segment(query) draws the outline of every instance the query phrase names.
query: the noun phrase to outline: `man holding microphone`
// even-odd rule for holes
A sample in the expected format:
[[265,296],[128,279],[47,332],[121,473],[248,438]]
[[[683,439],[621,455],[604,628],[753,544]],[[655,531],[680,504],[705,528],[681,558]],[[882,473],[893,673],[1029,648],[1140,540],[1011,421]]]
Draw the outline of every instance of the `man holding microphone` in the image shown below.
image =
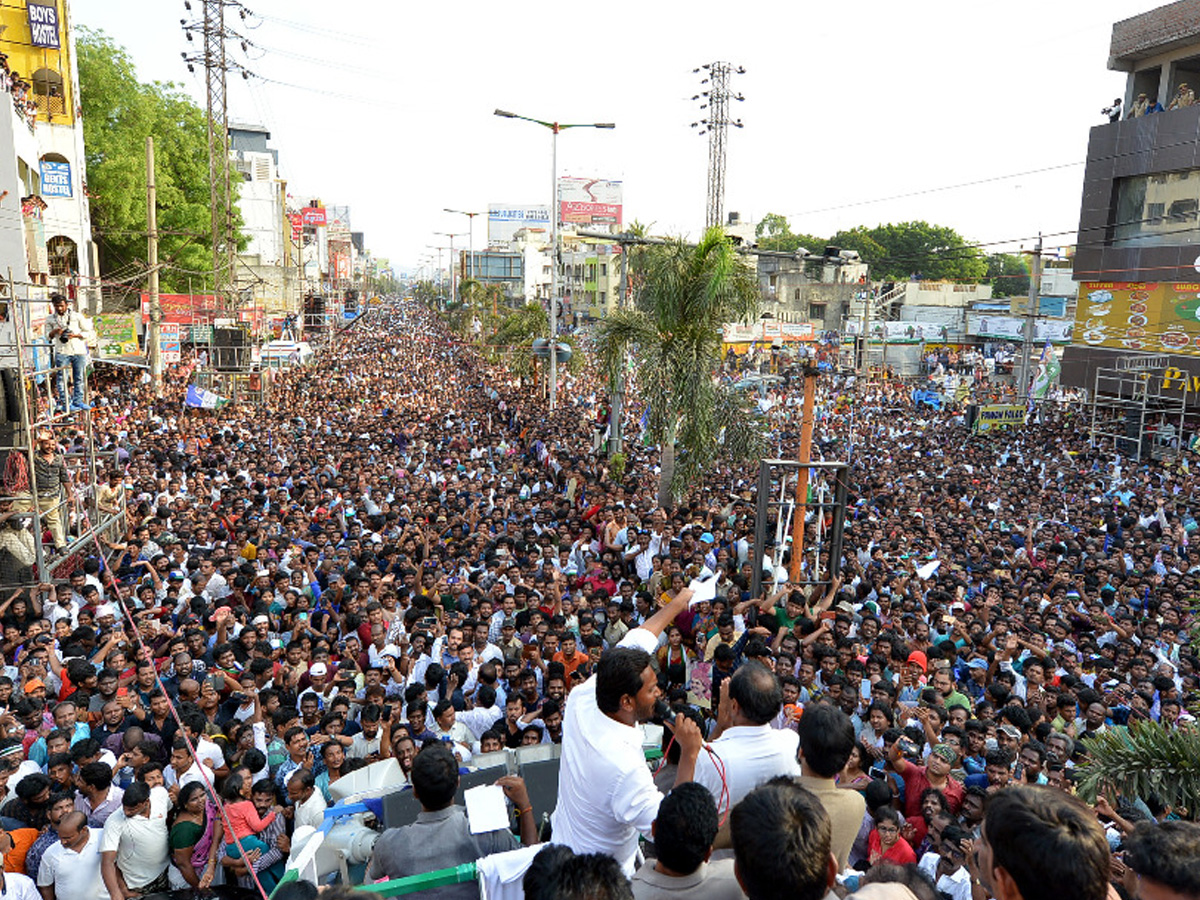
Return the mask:
[[[639,832],[649,835],[663,797],[654,784],[644,756],[641,731],[636,726],[653,718],[662,695],[650,660],[663,630],[686,608],[693,591],[685,588],[666,606],[656,612],[640,627],[632,629],[598,664],[595,675],[569,693],[564,724],[557,807],[552,817],[553,842],[567,845],[578,854],[599,852],[614,856],[628,877],[634,873]],[[675,739],[682,750],[675,785],[692,781],[703,738],[696,724],[681,715],[674,722]]]

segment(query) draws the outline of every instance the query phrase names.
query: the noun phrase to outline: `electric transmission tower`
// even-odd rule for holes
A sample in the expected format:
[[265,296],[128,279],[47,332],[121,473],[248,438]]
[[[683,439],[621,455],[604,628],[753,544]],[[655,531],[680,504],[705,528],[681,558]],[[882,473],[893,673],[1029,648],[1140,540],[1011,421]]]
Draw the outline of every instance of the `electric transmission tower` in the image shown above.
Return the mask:
[[[205,77],[210,190],[211,233],[214,293],[221,308],[232,311],[236,301],[235,278],[236,247],[230,166],[230,150],[227,103],[227,79],[230,72],[239,73],[244,80],[251,74],[244,66],[229,58],[226,52],[226,41],[240,42],[243,52],[248,47],[245,39],[226,24],[226,10],[236,10],[241,20],[245,20],[248,10],[237,0],[198,0],[203,12],[199,19],[181,21],[187,40],[191,43],[198,32],[204,48],[197,54],[182,53],[189,72],[194,72],[196,64],[203,65]],[[192,8],[191,0],[184,0],[185,8],[190,12]]]
[[727,136],[729,126],[744,128],[741,119],[731,120],[729,110],[730,100],[744,101],[743,95],[731,91],[730,82],[733,74],[744,74],[745,68],[722,61],[715,61],[694,69],[695,74],[704,73],[701,84],[705,89],[691,99],[700,101],[700,108],[705,117],[691,124],[693,128],[698,128],[701,135],[708,134],[709,144],[706,228],[723,225],[724,211]]

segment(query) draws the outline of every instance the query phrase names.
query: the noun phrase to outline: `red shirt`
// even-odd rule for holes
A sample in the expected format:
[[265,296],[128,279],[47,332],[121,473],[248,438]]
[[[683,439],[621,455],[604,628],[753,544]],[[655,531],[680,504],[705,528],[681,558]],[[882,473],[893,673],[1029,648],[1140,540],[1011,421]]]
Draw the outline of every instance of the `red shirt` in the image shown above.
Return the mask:
[[[927,775],[927,767],[909,763],[900,774],[905,783],[905,807],[904,812],[906,819],[916,822],[922,820],[921,797],[925,790],[932,787]],[[949,775],[947,785],[942,791],[948,802],[953,813],[958,814],[962,806],[965,794],[963,785]]]
[[[898,837],[895,842],[882,856],[882,860],[902,865],[914,864],[917,862],[915,853],[910,844],[902,837]],[[882,847],[881,839],[877,830],[873,828],[869,835],[868,846],[869,857],[880,851]]]

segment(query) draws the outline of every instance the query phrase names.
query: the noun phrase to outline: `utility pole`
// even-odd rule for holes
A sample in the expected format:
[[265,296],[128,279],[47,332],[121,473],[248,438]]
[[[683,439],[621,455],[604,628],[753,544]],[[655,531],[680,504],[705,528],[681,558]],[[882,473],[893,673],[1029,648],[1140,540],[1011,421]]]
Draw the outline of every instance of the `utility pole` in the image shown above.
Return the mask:
[[556,408],[557,396],[557,318],[559,306],[558,295],[560,289],[557,274],[560,257],[558,228],[560,212],[557,171],[557,137],[561,131],[574,128],[593,128],[610,130],[616,127],[614,123],[565,123],[540,120],[520,115],[506,110],[496,109],[494,114],[499,117],[525,120],[544,127],[552,131],[552,183],[550,217],[550,250],[552,258],[549,297],[549,325],[550,337],[548,405],[551,412]]
[[708,87],[691,99],[702,101],[699,108],[706,112],[700,121],[691,123],[693,128],[698,128],[701,135],[707,134],[709,138],[709,151],[707,195],[706,228],[719,227],[724,224],[724,209],[727,135],[729,125],[739,128],[745,127],[740,119],[731,120],[729,116],[729,100],[744,101],[744,95],[731,93],[730,80],[732,74],[745,74],[745,69],[727,62],[717,61],[695,68],[693,74],[705,73],[700,85]]
[[154,392],[156,397],[162,397],[163,381],[163,364],[161,350],[161,327],[162,315],[159,284],[155,159],[153,137],[147,134],[146,141],[148,253],[150,325],[147,343]]
[[[615,376],[610,401],[610,421],[609,426],[610,436],[608,454],[610,458],[615,454],[622,452],[623,446],[622,421],[625,386],[625,355],[624,352]],[[621,243],[622,257],[622,265],[620,279],[620,296],[617,307],[624,308],[628,286],[629,262],[629,246]]]
[[199,21],[181,22],[188,42],[193,41],[193,33],[200,32],[203,43],[202,54],[181,53],[189,72],[195,72],[195,63],[204,66],[206,93],[206,116],[209,160],[210,200],[210,226],[212,247],[214,291],[219,309],[231,313],[236,306],[235,277],[236,247],[230,171],[230,151],[227,104],[227,77],[230,70],[239,72],[244,80],[249,78],[249,71],[227,57],[226,40],[238,42],[246,50],[247,40],[226,25],[226,6],[236,10],[243,21],[248,11],[239,0],[201,0],[202,15]]
[[814,422],[815,388],[819,372],[815,359],[809,358],[804,365],[804,383],[799,460],[793,517],[792,552],[789,573],[792,583],[799,583],[804,552],[809,475],[808,465],[811,461],[812,439]]
[[1028,307],[1023,328],[1023,342],[1017,387],[1018,402],[1028,394],[1030,376],[1031,354],[1036,319],[1039,313],[1040,303],[1040,280],[1043,248],[1041,232],[1031,256],[1030,277],[1028,296]]

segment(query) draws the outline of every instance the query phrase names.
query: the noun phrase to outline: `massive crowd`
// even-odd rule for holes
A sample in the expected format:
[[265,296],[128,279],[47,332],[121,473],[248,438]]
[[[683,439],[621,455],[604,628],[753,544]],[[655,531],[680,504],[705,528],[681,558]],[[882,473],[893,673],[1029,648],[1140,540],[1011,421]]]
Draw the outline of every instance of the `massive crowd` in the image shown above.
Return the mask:
[[[914,409],[905,386],[823,375],[817,402],[817,455],[853,460],[842,575],[828,590],[801,591],[754,554],[753,468],[720,462],[671,510],[657,505],[658,451],[635,438],[620,482],[594,450],[607,399],[590,375],[566,376],[553,413],[529,385],[448,332],[427,309],[398,302],[373,313],[307,365],[280,377],[267,405],[186,411],[178,383],[159,401],[139,378],[110,374],[93,386],[95,431],[122,464],[105,479],[107,504],[124,489],[128,534],[106,536],[107,563],[93,557],[65,583],[14,595],[0,607],[6,672],[0,676],[0,842],[7,889],[51,900],[115,899],[230,880],[269,891],[281,878],[295,828],[320,823],[334,783],[370,762],[394,757],[424,809],[411,831],[385,833],[376,845],[367,876],[396,877],[441,868],[550,837],[526,879],[526,895],[660,897],[684,891],[698,897],[824,896],[831,890],[868,897],[1045,898],[1069,885],[1075,896],[1197,896],[1200,842],[1186,816],[1155,795],[1108,795],[1089,808],[1071,796],[1088,737],[1153,719],[1174,730],[1190,723],[1199,663],[1188,638],[1200,564],[1194,478],[1186,462],[1141,464],[1090,446],[1077,409],[1045,410],[1024,429],[972,436],[956,410]],[[453,800],[459,772],[476,754],[540,743],[564,743],[559,809],[540,837],[520,778],[501,780],[516,814],[514,830],[473,836]],[[800,385],[773,387],[765,407],[777,455],[795,459],[800,437]],[[632,726],[655,715],[659,697],[670,706],[664,756],[651,777]],[[690,604],[692,578],[717,574],[714,600]],[[768,567],[763,596],[750,595],[754,566]]]

